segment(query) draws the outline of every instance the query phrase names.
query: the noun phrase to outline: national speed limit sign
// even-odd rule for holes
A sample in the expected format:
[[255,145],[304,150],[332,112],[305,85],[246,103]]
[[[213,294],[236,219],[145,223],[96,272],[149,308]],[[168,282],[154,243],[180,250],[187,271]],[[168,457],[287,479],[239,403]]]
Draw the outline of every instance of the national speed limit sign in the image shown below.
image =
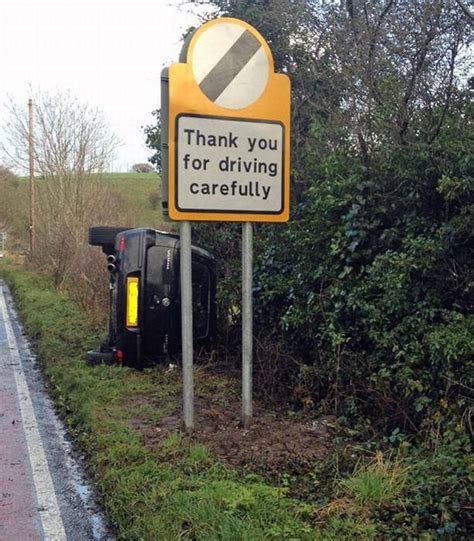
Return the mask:
[[186,62],[171,65],[169,69],[169,119],[168,130],[169,152],[169,216],[174,220],[252,221],[284,222],[289,219],[289,195],[290,83],[287,75],[274,73],[273,57],[267,43],[257,30],[246,23],[237,19],[223,18],[209,22],[198,29],[188,42],[184,54]]
[[239,109],[247,107],[256,101],[264,91],[268,81],[270,68],[269,61],[262,44],[253,33],[238,24],[230,22],[212,25],[204,31],[192,50],[191,63],[194,77],[202,92],[215,104],[230,109]]

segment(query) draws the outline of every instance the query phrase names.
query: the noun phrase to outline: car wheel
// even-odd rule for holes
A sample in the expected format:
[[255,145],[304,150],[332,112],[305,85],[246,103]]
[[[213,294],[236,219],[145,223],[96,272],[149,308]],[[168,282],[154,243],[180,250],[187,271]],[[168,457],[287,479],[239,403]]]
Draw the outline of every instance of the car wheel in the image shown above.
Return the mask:
[[115,241],[117,234],[128,230],[132,228],[128,227],[120,227],[98,226],[93,227],[89,228],[88,239],[88,244],[95,246],[101,246],[106,253],[111,253],[114,249]]

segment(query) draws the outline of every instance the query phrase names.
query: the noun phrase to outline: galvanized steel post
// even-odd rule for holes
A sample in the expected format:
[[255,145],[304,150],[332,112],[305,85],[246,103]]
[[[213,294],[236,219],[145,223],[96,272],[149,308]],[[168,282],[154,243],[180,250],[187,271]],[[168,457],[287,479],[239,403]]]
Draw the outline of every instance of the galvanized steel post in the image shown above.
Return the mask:
[[183,382],[183,406],[184,424],[186,431],[191,432],[194,428],[194,393],[193,370],[193,325],[192,302],[192,263],[191,240],[191,225],[189,221],[183,221],[180,225],[180,269],[181,291],[181,312],[182,334],[182,360]]
[[242,227],[242,421],[244,428],[249,428],[253,414],[252,397],[253,337],[252,275],[253,259],[253,236],[252,223],[246,221]]

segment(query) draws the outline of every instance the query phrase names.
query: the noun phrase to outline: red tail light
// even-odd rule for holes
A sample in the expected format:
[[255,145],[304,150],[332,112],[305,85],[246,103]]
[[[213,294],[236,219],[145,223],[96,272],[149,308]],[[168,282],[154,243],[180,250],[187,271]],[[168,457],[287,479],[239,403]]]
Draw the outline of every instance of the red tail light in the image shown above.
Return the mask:
[[118,251],[120,252],[124,252],[126,244],[125,237],[126,236],[122,235],[119,240],[119,244]]
[[116,353],[117,361],[119,365],[122,365],[123,359],[123,351],[121,350],[117,350]]

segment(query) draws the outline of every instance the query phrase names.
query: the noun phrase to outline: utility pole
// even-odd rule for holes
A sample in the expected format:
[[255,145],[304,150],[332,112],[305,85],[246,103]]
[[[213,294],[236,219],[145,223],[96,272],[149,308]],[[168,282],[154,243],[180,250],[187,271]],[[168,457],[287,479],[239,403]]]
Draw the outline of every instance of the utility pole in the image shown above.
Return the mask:
[[30,194],[30,254],[34,252],[35,246],[35,196],[34,173],[34,164],[33,131],[33,102],[31,97],[28,102],[29,124],[28,138],[29,148],[29,172]]

